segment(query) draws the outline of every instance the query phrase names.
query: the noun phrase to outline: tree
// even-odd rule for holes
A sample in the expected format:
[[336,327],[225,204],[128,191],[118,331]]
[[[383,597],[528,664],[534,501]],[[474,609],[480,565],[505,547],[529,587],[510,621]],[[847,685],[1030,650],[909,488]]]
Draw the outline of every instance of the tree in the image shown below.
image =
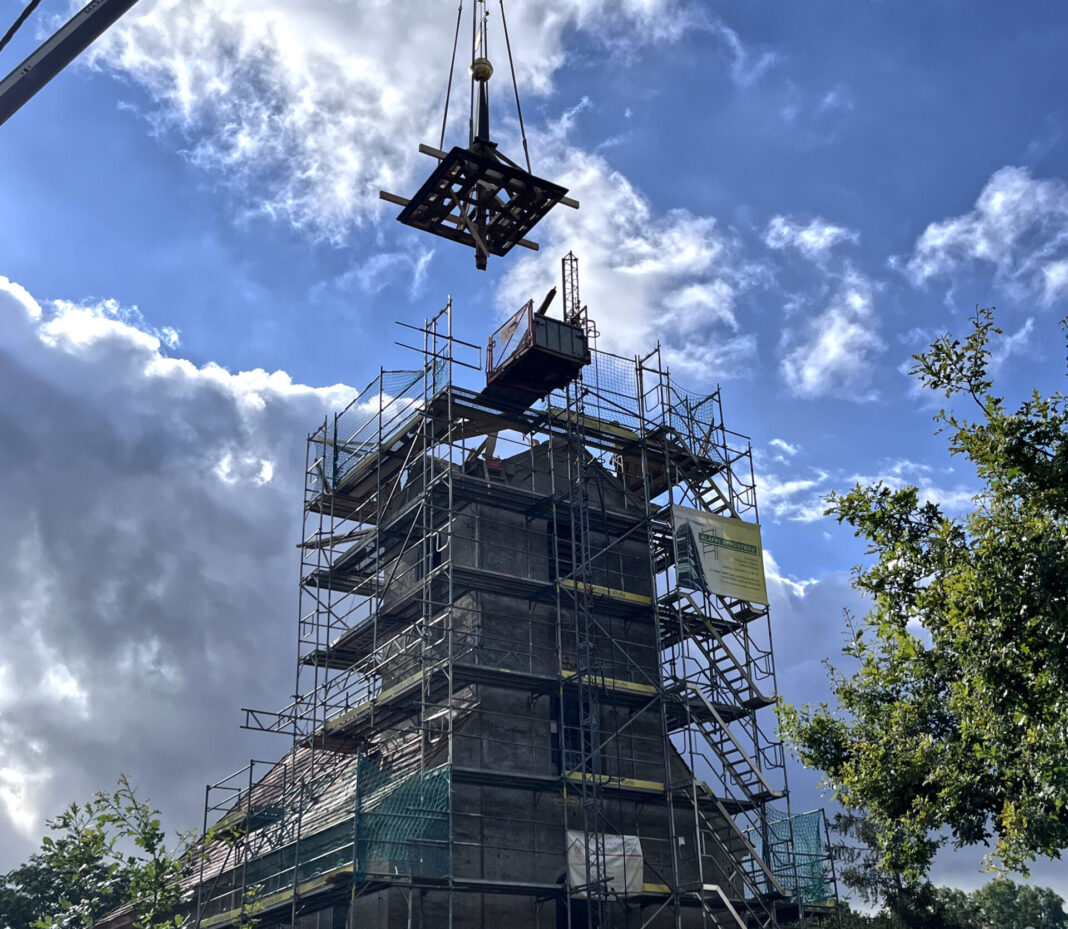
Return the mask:
[[57,835],[44,837],[41,848],[28,861],[0,879],[0,928],[5,929],[83,929],[119,905],[132,904],[132,923],[135,929],[173,929],[182,925],[181,903],[182,887],[194,860],[189,839],[181,837],[169,848],[157,810],[146,800],[140,800],[125,774],[113,793],[99,792],[87,804],[73,804],[46,825]]
[[973,903],[982,916],[982,921],[996,929],[1064,929],[1068,924],[1068,918],[1063,907],[1064,900],[1050,888],[1019,885],[1005,877],[991,881],[971,894]]
[[934,905],[945,925],[965,929],[982,929],[985,923],[981,911],[976,902],[974,894],[968,894],[956,888],[941,886],[934,886],[933,891]]
[[956,888],[936,885],[924,878],[910,880],[899,873],[888,873],[879,865],[875,827],[866,817],[853,811],[838,812],[830,824],[830,830],[843,838],[831,843],[830,850],[838,863],[838,880],[867,907],[881,907],[873,913],[857,912],[844,903],[841,913],[841,929],[1026,929],[1068,929],[1068,916],[1064,911],[1062,898],[1050,888],[1016,884],[1006,878],[997,878],[970,894]]
[[109,836],[101,819],[106,805],[97,797],[83,805],[72,804],[58,816],[46,822],[49,829],[60,835],[43,838],[41,849],[25,863],[0,879],[0,923],[8,929],[29,929],[46,916],[55,917],[54,925],[68,927],[91,924],[95,919],[121,903],[129,878],[114,850],[114,838]]
[[193,860],[190,837],[179,837],[175,848],[168,847],[158,811],[147,801],[139,801],[126,775],[121,775],[117,791],[109,795],[97,795],[104,805],[102,822],[133,843],[137,851],[126,854],[123,863],[129,882],[124,899],[133,905],[135,929],[162,929],[166,927],[180,927],[185,919],[179,911],[184,880],[190,872]]
[[829,825],[831,830],[843,839],[832,843],[830,851],[838,863],[838,878],[842,884],[868,906],[882,905],[878,918],[890,929],[982,929],[977,910],[964,892],[953,888],[935,886],[925,878],[909,878],[899,872],[890,872],[879,866],[877,827],[864,815],[855,811],[845,810],[837,813]]
[[850,673],[831,668],[838,705],[783,709],[784,731],[805,765],[824,771],[825,781],[847,807],[863,810],[875,827],[882,868],[914,878],[926,873],[937,847],[949,839],[956,847],[996,842],[992,858],[1002,869],[1023,871],[1036,856],[1057,857],[1068,844],[1068,766],[1064,762],[1068,725],[1068,412],[1062,392],[1043,398],[1036,392],[1013,412],[992,390],[989,342],[995,333],[992,309],[976,310],[971,334],[962,342],[943,335],[917,360],[912,372],[925,387],[972,406],[978,415],[974,421],[945,408],[935,417],[952,453],[972,462],[981,485],[970,512],[958,517],[921,498],[916,487],[894,490],[880,483],[830,497],[828,512],[864,539],[875,562],[854,572],[854,585],[873,602],[864,619],[847,618],[852,639],[843,652],[856,662]]

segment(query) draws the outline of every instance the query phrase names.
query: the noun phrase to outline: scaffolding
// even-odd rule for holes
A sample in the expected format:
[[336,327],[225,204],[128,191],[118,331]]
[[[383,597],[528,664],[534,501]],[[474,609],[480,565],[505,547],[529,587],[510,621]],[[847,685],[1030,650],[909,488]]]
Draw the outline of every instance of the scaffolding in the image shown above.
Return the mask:
[[[630,359],[594,349],[596,329],[578,298],[577,262],[564,260],[564,318],[589,352],[535,403],[520,390],[463,388],[454,376],[482,361],[479,349],[452,336],[452,302],[423,325],[420,368],[381,372],[346,408],[326,419],[307,439],[295,700],[280,712],[246,710],[244,726],[291,737],[293,747],[278,763],[257,762],[206,790],[205,837],[195,891],[196,926],[247,925],[415,926],[676,927],[803,925],[811,915],[832,912],[836,895],[820,814],[791,814],[784,753],[767,710],[777,698],[768,607],[718,595],[693,578],[688,540],[675,524],[682,509],[758,521],[750,444],[723,425],[720,393],[689,393],[673,381],[658,350]],[[531,345],[538,317],[529,303],[495,333],[486,362],[492,373]]]

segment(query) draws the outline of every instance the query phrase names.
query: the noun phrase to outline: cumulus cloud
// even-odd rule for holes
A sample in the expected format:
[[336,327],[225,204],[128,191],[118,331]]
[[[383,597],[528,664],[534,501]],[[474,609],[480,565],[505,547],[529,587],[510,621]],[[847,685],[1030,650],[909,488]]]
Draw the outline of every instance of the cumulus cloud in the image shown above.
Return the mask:
[[[846,632],[842,611],[845,607],[858,614],[866,611],[865,601],[852,589],[849,571],[837,571],[813,578],[796,578],[779,565],[770,551],[765,548],[764,559],[776,652],[779,657],[777,664],[779,691],[783,698],[793,704],[815,703],[830,699],[828,680],[823,661],[839,659]],[[795,808],[804,809],[822,805],[814,790],[814,777],[808,791],[794,793],[792,801]],[[794,772],[789,775],[794,783]]]
[[1043,302],[1048,305],[1059,299],[1068,292],[1068,259],[1063,259],[1051,262],[1042,268],[1042,279]]
[[851,242],[856,243],[859,239],[859,234],[851,230],[828,222],[820,217],[816,217],[805,223],[797,219],[777,214],[769,222],[764,234],[764,242],[771,248],[778,250],[793,248],[810,261],[821,263],[827,259],[835,246],[843,242]]
[[959,513],[971,505],[977,489],[960,480],[951,487],[940,484],[941,476],[929,465],[906,458],[900,458],[882,462],[877,470],[868,474],[851,473],[842,486],[847,489],[856,484],[866,485],[881,483],[895,490],[910,486],[917,486],[921,501],[936,503],[950,514]]
[[292,669],[292,624],[296,609],[294,542],[298,541],[303,437],[327,411],[352,397],[350,388],[313,389],[293,382],[284,372],[231,372],[165,355],[159,336],[139,328],[113,304],[40,303],[18,285],[0,277],[0,462],[6,489],[0,497],[0,820],[0,872],[14,865],[37,844],[46,817],[128,772],[181,827],[198,825],[203,782],[237,767],[252,754],[272,754],[259,737],[249,742],[237,736],[238,706],[276,707],[288,702]]
[[[807,469],[799,474],[784,477],[762,467],[757,474],[758,495],[762,514],[774,521],[813,522],[822,518],[826,507],[825,498],[831,487],[831,472],[819,469]],[[781,457],[777,462],[782,463]]]
[[757,484],[762,514],[775,522],[812,523],[823,518],[830,492],[844,493],[857,484],[865,486],[880,483],[896,490],[909,486],[917,486],[921,500],[937,503],[950,513],[959,513],[971,505],[976,488],[961,479],[949,486],[945,482],[946,475],[936,472],[931,466],[905,458],[883,461],[868,473],[849,472],[840,468],[806,468],[784,473],[781,469],[791,464],[781,456],[776,456],[768,466],[758,459]]
[[744,330],[737,316],[738,297],[761,279],[762,269],[745,261],[735,236],[711,218],[680,209],[658,214],[643,194],[601,156],[572,147],[568,140],[574,124],[588,104],[584,102],[553,124],[537,140],[545,156],[545,173],[566,186],[583,205],[578,212],[557,207],[535,230],[542,251],[520,257],[514,254],[498,291],[498,309],[507,313],[536,295],[540,297],[559,277],[559,256],[573,248],[580,257],[581,297],[593,316],[602,323],[598,347],[625,354],[646,349],[659,338],[672,369],[694,383],[738,374],[737,358],[751,356],[756,347],[755,335]]
[[1026,168],[1009,166],[995,172],[984,187],[971,211],[927,226],[917,241],[904,269],[912,283],[919,286],[933,278],[949,275],[972,263],[979,262],[994,266],[997,283],[1015,296],[1037,296],[1046,306],[1062,299],[1068,292],[1068,184],[1058,179],[1034,179]]
[[[191,159],[241,190],[249,211],[276,217],[316,236],[337,240],[379,209],[378,189],[403,191],[414,179],[418,142],[438,142],[456,7],[427,0],[412,0],[400,16],[393,5],[377,0],[338,3],[333,0],[158,0],[136,7],[92,49],[92,63],[133,79],[148,92],[153,104],[149,114],[161,131],[177,131]],[[639,44],[671,41],[692,22],[683,0],[557,0],[551,3],[524,3],[509,8],[509,25],[521,92],[545,95],[551,91],[555,74],[565,61],[564,37],[579,30],[591,41],[626,51]],[[495,57],[503,55],[503,38],[495,11],[491,23]],[[466,121],[459,116],[453,128],[466,131]],[[461,40],[460,75],[466,57]],[[466,93],[466,81],[460,78],[459,93]],[[506,85],[502,77],[499,94],[503,101]]]
[[789,389],[799,397],[811,398],[831,396],[859,401],[874,399],[870,383],[873,357],[884,348],[874,308],[874,288],[868,277],[850,268],[842,277],[840,284],[827,307],[800,327],[791,327],[784,332],[783,343],[786,353],[780,363],[781,372]]
[[[158,0],[134,9],[95,49],[93,63],[133,79],[149,92],[151,117],[164,135],[178,134],[189,157],[233,186],[244,209],[288,223],[314,237],[343,242],[354,227],[383,215],[378,190],[413,190],[432,162],[416,153],[419,140],[437,143],[455,9],[416,0],[398,17],[380,0],[292,0],[286,3],[245,0]],[[604,330],[601,347],[631,352],[662,336],[667,360],[684,379],[708,381],[743,370],[735,361],[756,352],[756,337],[738,324],[737,300],[761,272],[739,261],[735,239],[712,218],[681,210],[658,215],[643,195],[599,154],[580,150],[567,135],[577,115],[574,110],[553,121],[528,126],[536,172],[567,184],[584,205],[577,215],[559,207],[534,233],[544,248],[539,258],[514,259],[500,292],[502,309],[543,291],[558,277],[558,256],[573,247],[583,257],[583,299],[614,324]],[[718,50],[737,83],[753,82],[776,58],[769,52],[751,53],[736,33],[687,0],[557,0],[508,7],[520,91],[547,96],[566,57],[566,41],[625,55],[641,44],[670,43],[691,28],[719,36]],[[435,251],[396,247],[384,240],[379,253],[323,287],[374,293],[399,272],[411,275],[413,293],[419,290]],[[501,36],[494,31],[494,56],[501,76],[495,112],[503,148],[518,155],[507,115]],[[445,145],[464,141],[465,121],[460,115]]]

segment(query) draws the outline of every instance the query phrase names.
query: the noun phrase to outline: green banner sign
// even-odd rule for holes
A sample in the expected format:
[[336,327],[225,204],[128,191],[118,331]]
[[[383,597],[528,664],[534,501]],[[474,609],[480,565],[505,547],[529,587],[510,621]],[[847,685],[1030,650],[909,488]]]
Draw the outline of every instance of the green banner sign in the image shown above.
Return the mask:
[[759,525],[734,518],[716,515],[675,505],[672,510],[678,556],[677,568],[680,585],[729,598],[768,604]]

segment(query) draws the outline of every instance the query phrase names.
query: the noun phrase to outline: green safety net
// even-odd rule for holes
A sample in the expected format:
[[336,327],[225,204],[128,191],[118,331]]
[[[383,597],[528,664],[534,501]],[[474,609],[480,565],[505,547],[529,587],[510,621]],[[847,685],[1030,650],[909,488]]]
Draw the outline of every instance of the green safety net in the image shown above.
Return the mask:
[[[331,789],[344,791],[346,796],[324,794],[318,801],[348,807],[348,814],[328,827],[300,835],[299,841],[290,840],[283,846],[253,857],[244,870],[245,903],[250,903],[340,868],[353,866],[355,880],[361,881],[383,876],[402,877],[448,877],[449,867],[449,798],[450,768],[445,766],[403,774],[383,769],[369,759],[359,758],[355,782],[349,777],[341,779]],[[303,815],[314,819],[314,799]]]
[[829,857],[824,841],[823,810],[816,810],[791,816],[769,809],[767,819],[768,841],[772,868],[783,888],[796,900],[810,904],[826,903],[834,897],[829,874]]
[[396,876],[447,877],[449,869],[449,794],[450,770],[448,766],[437,767],[400,778],[379,769],[371,760],[362,759],[358,779],[358,810],[356,822],[356,878],[387,875]]

